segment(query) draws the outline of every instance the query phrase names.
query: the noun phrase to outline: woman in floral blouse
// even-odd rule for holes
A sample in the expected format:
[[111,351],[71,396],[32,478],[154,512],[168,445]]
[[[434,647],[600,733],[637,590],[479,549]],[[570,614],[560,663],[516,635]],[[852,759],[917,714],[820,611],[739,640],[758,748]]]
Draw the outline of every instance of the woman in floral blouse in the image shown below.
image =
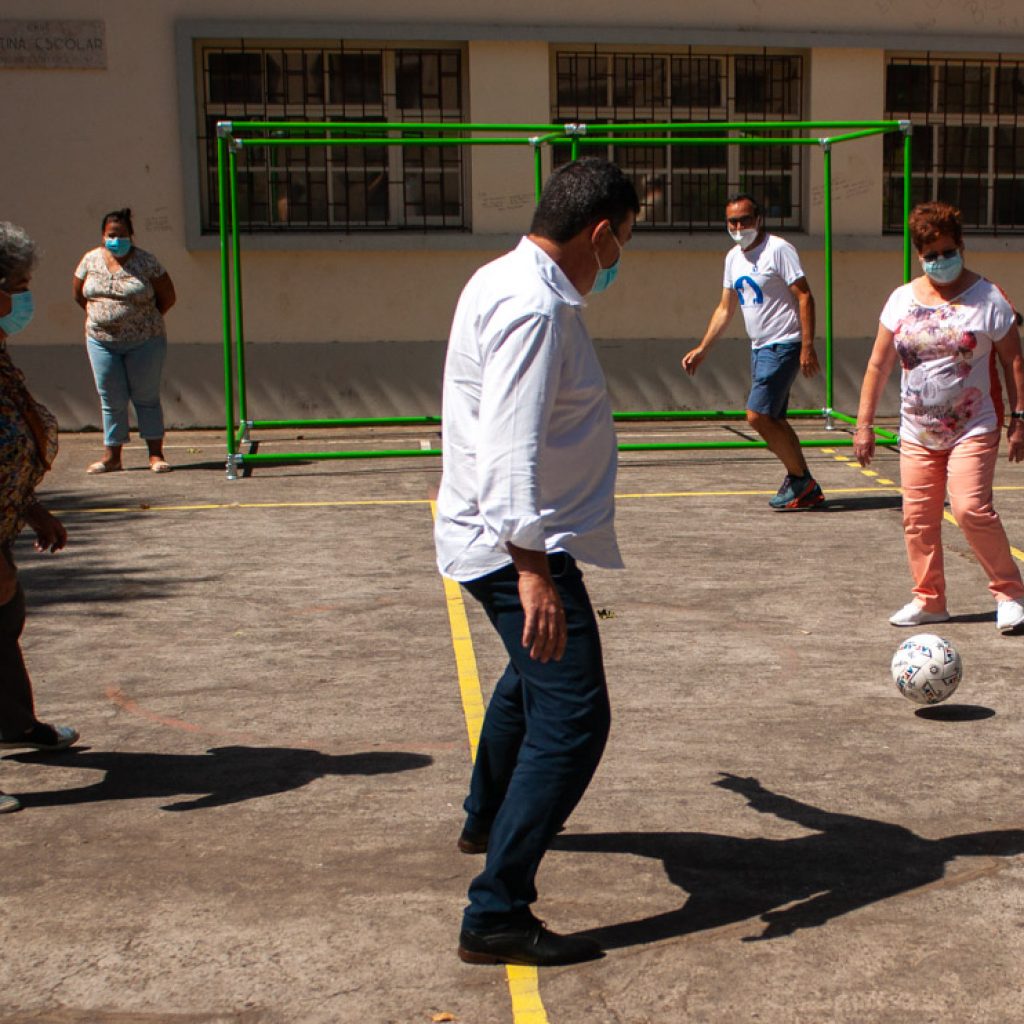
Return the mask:
[[86,342],[103,413],[105,453],[103,459],[87,467],[90,474],[122,470],[122,447],[129,437],[128,401],[135,405],[139,435],[148,445],[150,470],[167,473],[171,469],[163,454],[164,421],[160,397],[160,382],[167,344],[163,315],[175,302],[175,292],[170,277],[155,257],[134,245],[131,212],[128,208],[107,213],[101,222],[102,245],[85,253],[74,274],[74,299],[86,312]]
[[991,397],[990,356],[993,347],[1003,368],[1009,404],[1008,456],[1011,463],[1024,460],[1024,361],[1014,310],[998,287],[965,267],[960,211],[942,201],[919,204],[910,215],[909,227],[925,274],[895,290],[884,307],[861,393],[853,450],[862,466],[870,464],[875,448],[873,421],[882,390],[898,358],[901,365],[900,467],[905,539],[913,582],[913,600],[889,618],[894,626],[915,626],[948,620],[941,536],[944,500],[948,488],[952,513],[989,580],[999,630],[1008,634],[1024,626],[1024,584],[993,502],[993,482],[1002,428]]
[[[34,308],[28,287],[35,260],[35,245],[21,228],[0,221],[0,748],[23,748],[52,751],[67,748],[79,738],[76,729],[42,723],[36,718],[31,684],[18,643],[25,621],[25,604],[12,555],[13,541],[25,523],[36,533],[36,550],[56,552],[65,546],[67,535],[63,526],[36,498],[35,487],[49,468],[57,451],[57,425],[53,416],[29,394],[22,373],[12,364],[7,348],[7,338],[28,326]],[[0,813],[19,809],[16,798],[0,793]]]

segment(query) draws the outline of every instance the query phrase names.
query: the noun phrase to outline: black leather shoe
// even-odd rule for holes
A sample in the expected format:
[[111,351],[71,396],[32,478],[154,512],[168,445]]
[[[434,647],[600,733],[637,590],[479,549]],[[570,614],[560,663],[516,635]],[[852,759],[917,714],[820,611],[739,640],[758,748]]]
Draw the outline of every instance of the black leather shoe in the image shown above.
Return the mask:
[[552,966],[576,963],[600,958],[604,955],[597,942],[583,937],[559,935],[548,930],[541,921],[535,920],[526,925],[481,933],[465,930],[461,930],[458,951],[461,961],[473,964],[510,964],[532,966]]
[[460,852],[471,855],[480,854],[487,853],[489,834],[485,832],[477,832],[464,828],[457,841],[457,847]]

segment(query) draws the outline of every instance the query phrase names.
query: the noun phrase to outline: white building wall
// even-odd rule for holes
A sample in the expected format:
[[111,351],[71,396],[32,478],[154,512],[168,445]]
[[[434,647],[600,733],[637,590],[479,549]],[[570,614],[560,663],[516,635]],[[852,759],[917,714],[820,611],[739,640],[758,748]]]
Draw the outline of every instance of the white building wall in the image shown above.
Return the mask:
[[[83,251],[98,243],[100,215],[123,204],[135,210],[137,243],[160,257],[176,282],[180,302],[167,318],[172,347],[165,388],[168,417],[173,424],[214,424],[223,416],[217,240],[195,237],[195,158],[187,143],[196,112],[181,107],[192,94],[186,36],[436,39],[467,43],[468,117],[478,121],[548,121],[551,117],[550,46],[556,42],[636,45],[786,46],[805,52],[810,118],[877,118],[883,116],[885,48],[996,52],[1022,35],[1024,16],[1009,4],[889,0],[884,4],[764,4],[756,0],[640,0],[630,5],[597,0],[583,7],[569,0],[480,1],[468,8],[463,0],[378,0],[371,9],[356,0],[299,0],[286,10],[271,0],[174,0],[130,5],[104,0],[6,0],[0,21],[99,18],[105,23],[106,68],[91,70],[0,68],[6,145],[1,163],[4,216],[24,225],[40,243],[43,256],[33,285],[38,311],[33,327],[11,345],[41,398],[53,407],[67,429],[99,422],[82,340],[82,315],[71,299],[71,274]],[[441,238],[425,234],[245,240],[246,331],[252,348],[250,377],[260,416],[361,414],[437,411],[437,379],[453,304],[463,283],[478,265],[509,247],[530,222],[533,176],[529,150],[477,149],[472,153],[469,196],[474,232]],[[721,288],[721,263],[728,241],[722,234],[641,236],[629,247],[616,289],[592,301],[587,317],[606,359],[612,388],[619,405],[708,407],[742,398],[746,348],[737,322],[730,356],[695,384],[676,371],[678,355],[701,334]],[[844,340],[844,402],[848,407],[877,311],[902,272],[898,239],[881,236],[881,143],[870,139],[835,147],[836,336]],[[992,276],[1024,303],[1024,240],[970,237],[970,265]],[[821,155],[809,153],[808,234],[794,236],[820,304],[823,282]]]

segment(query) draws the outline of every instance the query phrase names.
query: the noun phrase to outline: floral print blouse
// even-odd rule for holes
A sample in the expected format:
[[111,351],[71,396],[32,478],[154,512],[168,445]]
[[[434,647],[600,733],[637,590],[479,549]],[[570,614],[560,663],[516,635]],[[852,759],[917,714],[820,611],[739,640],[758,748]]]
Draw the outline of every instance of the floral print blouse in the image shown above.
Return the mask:
[[128,256],[115,273],[109,270],[102,247],[91,250],[84,255],[75,271],[75,276],[83,282],[83,295],[87,301],[85,334],[95,340],[109,343],[146,341],[152,338],[165,336],[164,320],[156,305],[155,294],[152,282],[165,274],[164,268],[152,254],[133,246]]
[[34,500],[34,489],[52,463],[57,451],[57,423],[55,417],[43,406],[35,401],[28,391],[23,375],[13,364],[8,353],[5,340],[0,340],[0,546],[7,546],[12,542],[24,524],[24,512]]
[[1012,308],[996,285],[981,277],[955,299],[937,306],[927,306],[915,299],[911,283],[894,290],[880,316],[881,323],[893,333],[896,350],[902,366],[900,436],[931,450],[947,450],[965,438],[993,431],[999,427],[991,396],[990,357],[994,342],[1001,340],[1015,322]]

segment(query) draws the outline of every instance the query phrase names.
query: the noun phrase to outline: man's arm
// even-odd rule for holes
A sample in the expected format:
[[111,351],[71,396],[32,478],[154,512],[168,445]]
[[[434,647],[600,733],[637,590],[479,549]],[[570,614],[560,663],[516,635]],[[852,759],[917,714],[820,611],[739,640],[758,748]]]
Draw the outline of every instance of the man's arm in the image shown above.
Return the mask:
[[737,295],[732,288],[724,288],[720,302],[712,314],[704,336],[699,345],[685,354],[681,361],[683,369],[690,375],[694,375],[712,347],[730,322],[738,305]]
[[534,314],[506,327],[487,348],[481,393],[477,459],[480,511],[487,529],[508,552],[519,573],[519,596],[524,612],[523,646],[529,649],[530,657],[544,662],[563,657],[567,634],[564,610],[550,573],[541,510],[539,466],[561,373],[561,347],[550,318]]
[[814,346],[815,328],[815,304],[806,277],[801,277],[788,286],[797,301],[801,330],[801,350],[800,365],[802,374],[807,377],[812,377],[820,371],[820,367]]

